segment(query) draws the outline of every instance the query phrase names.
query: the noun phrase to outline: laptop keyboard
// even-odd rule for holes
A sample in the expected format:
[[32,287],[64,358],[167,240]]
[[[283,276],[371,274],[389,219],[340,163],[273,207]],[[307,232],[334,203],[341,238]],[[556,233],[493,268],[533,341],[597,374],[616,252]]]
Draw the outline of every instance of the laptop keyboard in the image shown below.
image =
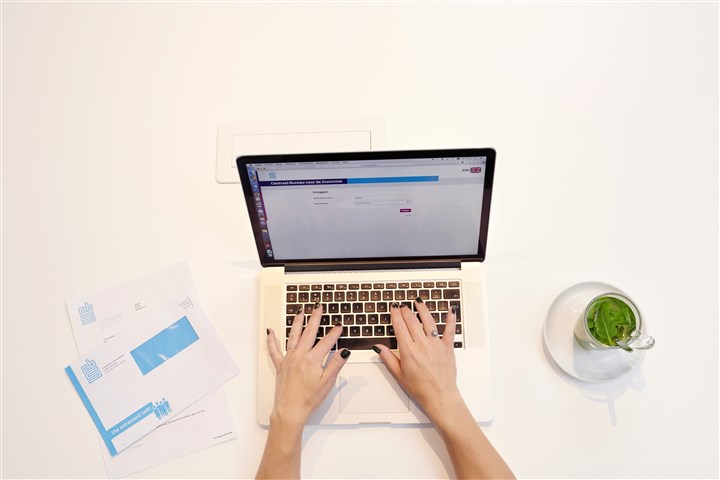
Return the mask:
[[393,303],[405,304],[414,311],[415,298],[420,297],[428,308],[436,322],[438,333],[442,337],[445,332],[447,311],[454,306],[456,307],[455,348],[462,348],[461,281],[417,281],[395,282],[353,283],[302,283],[286,285],[286,343],[294,317],[300,307],[304,310],[306,324],[315,303],[319,301],[324,307],[316,342],[338,322],[343,324],[343,332],[336,345],[336,349],[363,350],[370,349],[372,345],[383,344],[393,349],[397,349],[397,342],[391,322],[390,309]]

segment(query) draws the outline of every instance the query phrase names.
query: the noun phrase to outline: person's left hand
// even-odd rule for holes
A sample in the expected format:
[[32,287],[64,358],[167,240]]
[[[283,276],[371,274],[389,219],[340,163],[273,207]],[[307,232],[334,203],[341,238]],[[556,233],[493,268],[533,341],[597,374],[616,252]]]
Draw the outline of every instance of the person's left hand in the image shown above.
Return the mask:
[[304,315],[302,309],[295,315],[288,340],[287,353],[284,357],[280,350],[275,333],[269,328],[267,337],[269,354],[277,371],[274,408],[271,417],[271,424],[274,420],[299,426],[303,426],[312,412],[321,404],[334,385],[338,374],[347,361],[351,351],[345,349],[330,356],[323,366],[324,360],[342,333],[342,325],[337,325],[326,333],[316,345],[314,345],[323,310],[322,305],[315,304],[305,329],[303,330]]

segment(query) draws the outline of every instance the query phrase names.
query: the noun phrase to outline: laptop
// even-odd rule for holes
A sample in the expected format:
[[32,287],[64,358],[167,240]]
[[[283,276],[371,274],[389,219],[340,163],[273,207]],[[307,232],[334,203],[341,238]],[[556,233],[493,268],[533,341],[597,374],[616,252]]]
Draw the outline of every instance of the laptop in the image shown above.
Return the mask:
[[311,424],[355,425],[362,424],[421,424],[430,422],[419,407],[405,393],[370,347],[380,342],[398,351],[390,318],[390,305],[395,302],[413,307],[417,296],[425,300],[443,336],[446,312],[454,306],[459,310],[454,342],[458,373],[457,384],[477,422],[491,421],[493,404],[486,282],[484,267],[495,159],[495,150],[488,148],[264,155],[240,156],[236,161],[262,269],[259,288],[258,371],[257,423],[267,426],[274,401],[275,369],[267,353],[266,328],[272,328],[281,340],[280,348],[285,354],[290,324],[298,308],[304,309],[307,319],[315,301],[324,304],[318,338],[340,320],[344,329],[332,355],[344,347],[353,351],[326,400],[310,419]]

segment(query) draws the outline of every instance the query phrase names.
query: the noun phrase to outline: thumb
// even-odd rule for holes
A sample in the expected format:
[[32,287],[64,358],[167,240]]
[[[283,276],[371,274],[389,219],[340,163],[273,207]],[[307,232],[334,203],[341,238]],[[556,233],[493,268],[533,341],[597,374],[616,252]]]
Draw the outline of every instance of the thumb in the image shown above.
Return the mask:
[[324,371],[322,376],[330,381],[334,381],[337,376],[342,368],[346,364],[351,352],[349,349],[344,349],[339,352],[339,355],[337,351],[330,357],[326,363]]
[[401,373],[400,360],[387,346],[380,344],[377,345],[373,345],[373,349],[380,357],[382,361],[393,376],[397,379],[400,377]]

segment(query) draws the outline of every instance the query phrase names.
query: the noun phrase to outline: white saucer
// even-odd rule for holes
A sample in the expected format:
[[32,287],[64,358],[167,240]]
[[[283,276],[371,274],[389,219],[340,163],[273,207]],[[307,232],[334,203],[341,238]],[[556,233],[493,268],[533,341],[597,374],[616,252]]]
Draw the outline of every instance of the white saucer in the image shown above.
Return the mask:
[[588,303],[598,295],[611,292],[619,293],[627,297],[622,291],[610,285],[598,282],[586,282],[572,286],[561,293],[550,307],[544,326],[543,337],[547,350],[557,365],[570,376],[587,382],[600,382],[618,377],[632,370],[640,361],[644,355],[644,351],[638,350],[628,352],[618,348],[600,351],[587,350],[579,346],[574,338],[573,329],[576,322],[583,314]]

